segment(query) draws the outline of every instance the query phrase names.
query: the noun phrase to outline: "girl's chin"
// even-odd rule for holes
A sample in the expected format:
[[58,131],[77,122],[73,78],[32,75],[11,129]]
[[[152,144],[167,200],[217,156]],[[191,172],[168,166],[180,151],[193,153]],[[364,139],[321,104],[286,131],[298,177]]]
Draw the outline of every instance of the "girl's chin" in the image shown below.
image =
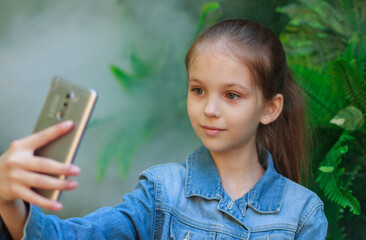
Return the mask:
[[229,148],[227,148],[221,143],[222,144],[218,143],[214,143],[210,142],[212,143],[203,142],[203,145],[211,152],[219,153],[221,152],[225,152],[229,150]]
[[[249,147],[248,142],[247,144],[237,145],[232,145],[226,141],[213,141],[205,140],[203,141],[201,140],[203,144],[210,152],[215,153],[235,153],[235,152],[239,153],[243,151]],[[254,147],[255,149],[255,144]]]

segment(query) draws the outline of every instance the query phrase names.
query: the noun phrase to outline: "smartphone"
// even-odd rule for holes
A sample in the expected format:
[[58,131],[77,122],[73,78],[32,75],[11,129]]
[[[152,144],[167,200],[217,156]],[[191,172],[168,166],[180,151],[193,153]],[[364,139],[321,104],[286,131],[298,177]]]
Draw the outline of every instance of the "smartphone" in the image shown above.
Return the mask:
[[[83,87],[67,81],[59,77],[55,77],[52,81],[51,86],[33,132],[37,132],[60,122],[67,120],[72,120],[74,124],[74,128],[68,133],[36,150],[34,155],[50,158],[65,163],[70,164],[72,163],[82,137],[95,104],[97,97],[97,92],[93,89]],[[58,200],[62,191],[58,190],[54,190],[34,189],[35,191],[44,196],[53,200]],[[65,179],[65,175],[54,175],[55,178]]]

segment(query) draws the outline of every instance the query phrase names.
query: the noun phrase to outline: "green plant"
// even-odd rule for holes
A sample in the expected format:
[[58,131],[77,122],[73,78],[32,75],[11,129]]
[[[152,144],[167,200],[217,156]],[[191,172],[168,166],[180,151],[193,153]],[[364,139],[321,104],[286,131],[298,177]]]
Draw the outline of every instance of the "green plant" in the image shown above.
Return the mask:
[[200,15],[199,22],[196,32],[195,36],[199,36],[198,35],[202,30],[204,26],[205,20],[207,16],[207,14],[214,10],[218,9],[220,8],[220,4],[217,2],[213,2],[211,3],[206,3],[203,7]]
[[[357,67],[356,59],[350,57],[339,57],[337,60],[329,62],[324,71],[320,71],[302,66],[293,65],[292,68],[300,84],[309,98],[310,106],[310,117],[318,134],[327,136],[328,140],[321,142],[314,153],[314,157],[320,161],[319,166],[319,171],[316,180],[324,194],[329,200],[333,201],[343,208],[349,207],[349,211],[357,215],[361,214],[361,207],[357,198],[363,199],[364,196],[355,197],[351,190],[355,181],[366,183],[364,175],[365,169],[366,151],[364,147],[366,143],[365,113],[366,101],[366,85],[364,77]],[[333,211],[344,213],[336,206],[326,212]],[[344,215],[341,214],[335,217],[339,220]],[[319,156],[323,156],[322,161]]]
[[[356,214],[360,214],[360,206],[356,199],[351,195],[347,185],[342,187],[339,178],[344,172],[343,167],[339,170],[337,168],[343,157],[348,151],[347,143],[358,144],[362,146],[363,140],[356,141],[351,135],[356,134],[358,138],[365,139],[364,134],[364,115],[361,111],[366,112],[366,86],[364,78],[357,68],[356,61],[351,54],[348,58],[343,57],[329,63],[325,71],[321,73],[316,70],[294,65],[293,69],[300,84],[310,98],[311,108],[310,114],[317,128],[333,129],[338,134],[337,128],[342,129],[339,138],[327,153],[319,168],[320,174],[317,179],[321,187],[330,198],[344,207],[349,206],[352,212]],[[366,154],[366,152],[360,149],[360,154]],[[359,170],[359,164],[355,170]],[[348,180],[347,184],[352,184]]]
[[365,14],[366,1],[353,1],[331,0],[327,1],[299,0],[298,2],[278,9],[282,12],[288,14],[291,18],[285,32],[280,36],[285,46],[292,69],[296,78],[308,97],[309,105],[309,120],[313,123],[316,134],[319,140],[313,153],[313,160],[317,173],[312,186],[325,202],[326,212],[329,223],[328,239],[363,239],[364,235],[359,233],[366,221],[363,210],[366,197],[362,187],[366,182],[366,152],[365,148],[366,138],[365,116],[366,112],[366,96],[365,39],[366,35]]
[[362,51],[366,50],[364,46],[361,50],[361,43],[365,41],[366,21],[366,1],[362,0],[298,0],[297,2],[278,8],[278,11],[288,15],[290,19],[289,23],[286,27],[285,33],[281,34],[281,41],[286,44],[286,50],[288,55],[294,63],[315,67],[315,66],[324,67],[330,61],[334,59],[347,48],[349,40],[358,38],[359,45],[354,47]]

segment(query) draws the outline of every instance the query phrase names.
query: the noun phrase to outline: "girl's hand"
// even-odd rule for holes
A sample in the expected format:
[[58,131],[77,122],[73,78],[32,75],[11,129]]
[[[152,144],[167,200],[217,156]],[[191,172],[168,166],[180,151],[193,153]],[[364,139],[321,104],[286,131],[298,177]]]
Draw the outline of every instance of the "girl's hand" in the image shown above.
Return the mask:
[[51,200],[40,195],[33,191],[32,188],[48,189],[53,190],[57,189],[62,190],[70,190],[77,188],[77,183],[73,180],[62,180],[45,174],[50,174],[71,176],[75,176],[79,174],[80,170],[77,166],[68,164],[61,163],[52,159],[36,156],[34,156],[34,151],[38,148],[67,133],[74,127],[72,121],[66,121],[50,127],[19,140],[13,141],[8,149],[4,154],[0,156],[0,205],[6,205],[18,199],[31,203],[50,210],[59,210],[63,207],[59,202]]

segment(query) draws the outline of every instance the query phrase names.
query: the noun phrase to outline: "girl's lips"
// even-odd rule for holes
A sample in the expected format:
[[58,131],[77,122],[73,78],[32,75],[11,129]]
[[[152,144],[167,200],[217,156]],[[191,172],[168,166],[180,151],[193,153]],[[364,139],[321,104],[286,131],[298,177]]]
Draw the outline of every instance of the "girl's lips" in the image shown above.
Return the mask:
[[206,134],[206,135],[211,136],[215,136],[221,133],[222,132],[226,130],[224,129],[223,129],[211,126],[201,126]]

